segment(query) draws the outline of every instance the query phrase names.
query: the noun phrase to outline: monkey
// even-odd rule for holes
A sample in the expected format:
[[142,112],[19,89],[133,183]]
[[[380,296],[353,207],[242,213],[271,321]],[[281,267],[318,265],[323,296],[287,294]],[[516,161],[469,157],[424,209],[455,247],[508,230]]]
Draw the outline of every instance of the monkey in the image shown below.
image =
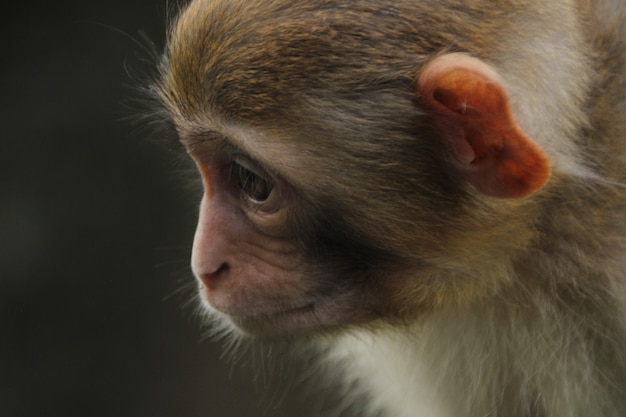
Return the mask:
[[217,330],[255,341],[268,337],[294,337],[315,345],[344,381],[369,398],[361,413],[399,417],[431,416],[438,417],[623,417],[626,413],[626,5],[622,0],[437,0],[191,0],[172,21],[152,92],[174,125],[180,142],[197,166],[204,190],[190,259],[203,309]]

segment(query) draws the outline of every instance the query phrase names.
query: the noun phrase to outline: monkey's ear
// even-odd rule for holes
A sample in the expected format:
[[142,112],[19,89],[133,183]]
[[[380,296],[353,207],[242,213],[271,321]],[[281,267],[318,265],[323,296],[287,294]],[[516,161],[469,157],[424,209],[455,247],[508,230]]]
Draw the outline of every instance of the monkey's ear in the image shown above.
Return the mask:
[[451,53],[436,58],[425,66],[418,80],[418,93],[423,103],[431,109],[464,176],[479,191],[490,196],[504,198],[519,198],[524,197],[542,188],[550,177],[550,163],[542,149],[519,128],[511,112],[507,95],[496,72],[480,60],[463,54]]

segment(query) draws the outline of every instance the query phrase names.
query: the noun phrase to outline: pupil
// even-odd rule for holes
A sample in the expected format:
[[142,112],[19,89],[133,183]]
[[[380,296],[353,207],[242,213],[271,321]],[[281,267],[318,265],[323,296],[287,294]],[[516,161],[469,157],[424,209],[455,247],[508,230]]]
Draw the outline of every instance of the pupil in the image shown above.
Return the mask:
[[240,189],[250,198],[258,202],[263,202],[267,200],[272,190],[272,185],[267,180],[246,168],[238,164],[237,165],[237,176]]

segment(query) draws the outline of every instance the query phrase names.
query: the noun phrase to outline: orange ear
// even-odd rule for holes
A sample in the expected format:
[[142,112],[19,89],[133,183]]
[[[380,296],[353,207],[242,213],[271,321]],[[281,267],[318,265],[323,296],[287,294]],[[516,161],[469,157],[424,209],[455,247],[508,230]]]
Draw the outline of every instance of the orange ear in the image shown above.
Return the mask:
[[550,163],[542,149],[522,132],[511,113],[508,97],[496,72],[480,60],[466,55],[453,53],[438,57],[426,65],[418,80],[418,92],[423,103],[432,110],[446,141],[467,181],[485,195],[503,198],[519,198],[524,197],[542,188],[550,178]]

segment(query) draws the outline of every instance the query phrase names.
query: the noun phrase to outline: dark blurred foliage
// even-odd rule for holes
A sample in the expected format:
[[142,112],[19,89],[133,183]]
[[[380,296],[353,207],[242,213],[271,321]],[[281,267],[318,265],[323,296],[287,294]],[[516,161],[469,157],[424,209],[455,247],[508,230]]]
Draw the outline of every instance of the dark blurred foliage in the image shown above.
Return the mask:
[[150,65],[144,60],[150,57],[134,39],[147,37],[161,50],[168,16],[166,0],[50,1],[34,0],[3,7],[1,62],[0,211],[0,416],[21,417],[108,416],[112,417],[207,416],[311,416],[316,403],[294,390],[270,394],[263,376],[253,383],[253,373],[220,359],[221,345],[207,340],[187,303],[190,291],[179,291],[185,286],[194,290],[188,263],[198,196],[185,188],[180,173],[186,168],[176,141],[141,129],[126,119],[141,108],[128,105],[136,80],[128,74],[142,74]]

